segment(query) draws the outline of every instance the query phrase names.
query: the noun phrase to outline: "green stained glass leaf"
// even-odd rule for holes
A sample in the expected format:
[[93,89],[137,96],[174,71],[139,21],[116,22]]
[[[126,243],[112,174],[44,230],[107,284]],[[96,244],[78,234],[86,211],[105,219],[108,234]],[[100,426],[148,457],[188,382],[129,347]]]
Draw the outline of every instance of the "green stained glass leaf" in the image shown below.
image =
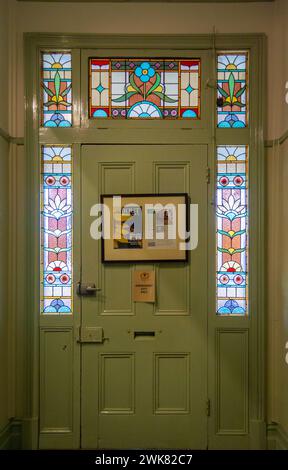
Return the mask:
[[219,252],[225,253],[229,253],[228,249],[224,249],[224,248],[219,247],[217,248]]
[[235,232],[235,234],[233,236],[233,238],[236,238],[234,237],[239,236],[246,233],[246,230],[242,230]]
[[222,235],[229,236],[228,232],[221,230],[217,230],[218,233]]
[[59,72],[56,72],[54,79],[55,89],[55,94],[57,98],[57,100],[60,94],[61,78]]
[[70,84],[62,93],[62,97],[66,96],[68,94],[72,87],[72,84]]
[[160,85],[161,79],[160,75],[158,72],[156,75],[156,80],[154,84],[152,86],[148,91],[146,96],[148,96]]
[[[246,106],[245,104],[238,101],[236,102],[235,103],[234,101],[233,106],[239,107],[241,108]],[[223,107],[229,105],[227,106],[231,106],[231,103],[227,101],[226,100],[223,104]]]
[[47,94],[51,97],[55,96],[54,95],[52,91],[46,86],[43,84],[42,85]]
[[231,102],[234,95],[235,81],[235,79],[233,73],[231,73],[228,80],[229,90],[231,100]]
[[112,100],[114,102],[122,102],[128,99],[132,96],[138,93],[134,91],[132,91],[127,93],[126,93],[119,97]]
[[44,106],[50,106],[55,105],[55,101],[50,100],[50,101],[44,103]]
[[132,86],[138,93],[142,95],[142,93],[140,89],[136,84],[134,78],[135,74],[133,73],[131,74],[130,75],[130,82]]
[[64,252],[68,252],[72,249],[70,247],[58,249],[57,250],[54,248],[48,248],[44,247],[44,251],[56,253]]
[[237,249],[234,249],[236,250],[232,253],[234,254],[238,253],[242,253],[242,252],[246,251],[246,248],[241,248]]
[[245,230],[241,230],[236,232],[232,234],[228,233],[227,231],[221,230],[217,230],[217,234],[218,233],[222,235],[226,236],[232,239],[232,238],[236,238],[235,237],[240,235],[245,234],[246,231]]
[[241,96],[244,92],[246,88],[246,85],[244,85],[244,87],[239,90],[238,91],[235,95],[236,97],[237,98]]
[[163,93],[162,92],[158,92],[154,91],[154,94],[160,98],[164,101],[170,103],[174,103],[178,101],[176,100],[175,100],[169,97]]
[[61,101],[60,104],[67,107],[71,106],[71,103],[69,103],[65,101]]
[[230,95],[223,89],[219,86],[218,85],[218,90],[220,94],[226,98]]

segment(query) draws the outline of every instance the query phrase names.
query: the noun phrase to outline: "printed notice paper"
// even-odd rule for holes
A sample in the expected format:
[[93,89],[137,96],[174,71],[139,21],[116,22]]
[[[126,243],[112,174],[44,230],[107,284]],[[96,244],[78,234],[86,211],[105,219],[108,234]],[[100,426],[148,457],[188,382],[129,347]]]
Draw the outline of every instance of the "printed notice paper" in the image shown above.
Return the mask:
[[133,302],[155,302],[155,271],[145,271],[135,270],[133,276]]

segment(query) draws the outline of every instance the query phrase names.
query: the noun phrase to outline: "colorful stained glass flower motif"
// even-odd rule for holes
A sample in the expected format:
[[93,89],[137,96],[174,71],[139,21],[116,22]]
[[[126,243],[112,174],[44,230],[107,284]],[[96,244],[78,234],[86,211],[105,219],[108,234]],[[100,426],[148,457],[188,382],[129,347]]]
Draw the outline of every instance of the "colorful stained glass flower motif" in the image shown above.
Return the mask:
[[229,147],[218,146],[217,151],[217,206],[216,210],[217,228],[217,314],[222,315],[244,315],[248,313],[248,151],[245,146]]
[[159,59],[100,59],[92,58],[90,62],[90,91],[89,118],[140,119],[200,119],[200,59],[189,60]]
[[219,128],[246,128],[248,119],[247,117],[248,109],[247,105],[248,95],[248,53],[231,54],[233,53],[226,54],[220,53],[217,57],[217,103],[218,105],[217,120]]
[[42,146],[42,153],[41,222],[42,220],[41,235],[41,257],[42,273],[41,288],[42,292],[41,299],[41,312],[44,314],[72,314],[72,209],[72,162],[71,147],[53,146]]
[[72,82],[71,75],[72,71],[71,64],[71,53],[63,52],[65,53],[56,52],[52,53],[42,53],[42,104],[43,108],[42,113],[42,125],[45,127],[70,127],[72,124]]

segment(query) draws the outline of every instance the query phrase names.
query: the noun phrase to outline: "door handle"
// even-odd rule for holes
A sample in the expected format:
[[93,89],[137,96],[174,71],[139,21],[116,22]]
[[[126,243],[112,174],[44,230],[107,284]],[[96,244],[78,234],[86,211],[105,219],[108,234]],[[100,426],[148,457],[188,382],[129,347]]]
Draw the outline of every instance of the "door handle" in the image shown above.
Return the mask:
[[92,286],[87,286],[86,288],[86,292],[89,293],[98,292],[96,291],[101,291],[101,288],[97,288]]
[[96,292],[101,291],[101,288],[97,288],[95,284],[96,283],[84,283],[78,282],[77,285],[77,294],[81,296],[84,295],[89,295],[91,296],[96,294]]

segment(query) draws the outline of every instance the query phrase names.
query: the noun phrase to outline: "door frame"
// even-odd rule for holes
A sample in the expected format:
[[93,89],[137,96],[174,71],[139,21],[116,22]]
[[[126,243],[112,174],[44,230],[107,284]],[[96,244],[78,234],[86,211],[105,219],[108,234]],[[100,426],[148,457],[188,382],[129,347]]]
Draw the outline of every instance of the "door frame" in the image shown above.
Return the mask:
[[[254,216],[250,218],[250,262],[250,300],[253,311],[249,318],[239,319],[243,329],[250,325],[249,342],[250,359],[249,366],[249,434],[244,444],[252,448],[264,449],[266,445],[265,363],[265,214],[264,141],[266,106],[266,36],[262,34],[153,35],[120,35],[24,33],[25,95],[26,115],[25,136],[27,175],[27,223],[25,228],[27,236],[26,304],[24,311],[26,328],[24,342],[27,370],[24,387],[25,417],[23,421],[23,447],[35,449],[39,447],[40,379],[40,333],[54,329],[61,331],[68,331],[75,346],[79,320],[79,314],[70,318],[58,317],[57,324],[51,324],[48,319],[42,317],[40,326],[39,304],[40,292],[39,280],[40,276],[40,226],[39,222],[40,192],[39,187],[40,165],[39,150],[41,144],[69,144],[73,141],[74,170],[77,175],[81,143],[95,143],[95,128],[80,127],[81,107],[80,76],[80,49],[96,49],[103,52],[113,49],[116,55],[131,50],[131,43],[140,56],[150,55],[159,56],[162,52],[179,54],[179,50],[190,52],[208,51],[211,80],[207,84],[208,105],[213,109],[216,72],[212,66],[216,50],[233,50],[250,49],[250,118],[254,125],[244,129],[215,129],[215,112],[209,128],[194,129],[186,123],[173,132],[173,142],[208,144],[208,155],[211,174],[211,183],[208,187],[208,199],[211,203],[208,224],[208,256],[210,260],[215,260],[215,213],[212,204],[214,200],[216,167],[215,160],[216,145],[250,145],[250,208]],[[59,49],[72,49],[73,71],[74,128],[52,130],[39,127],[40,105],[39,54],[42,49]],[[216,422],[217,390],[215,354],[216,350],[216,331],[234,329],[233,318],[215,318],[215,262],[211,261],[208,267],[208,309],[207,316],[210,342],[208,346],[208,397],[211,401],[212,410],[208,433],[208,444],[209,448],[231,445],[228,437],[216,436]],[[80,430],[80,380],[78,374],[73,374],[73,394],[71,435],[46,430],[46,436],[41,447],[79,448]],[[97,129],[98,144],[113,141],[120,143],[128,142],[130,132],[110,128],[108,137],[109,121],[105,128]],[[151,143],[165,141],[167,130],[164,122],[160,129],[150,129]],[[80,347],[72,347],[73,355],[72,360],[80,370]],[[144,131],[135,143],[147,143],[147,135]],[[77,275],[74,270],[74,284]],[[79,237],[77,229],[74,236]]]

